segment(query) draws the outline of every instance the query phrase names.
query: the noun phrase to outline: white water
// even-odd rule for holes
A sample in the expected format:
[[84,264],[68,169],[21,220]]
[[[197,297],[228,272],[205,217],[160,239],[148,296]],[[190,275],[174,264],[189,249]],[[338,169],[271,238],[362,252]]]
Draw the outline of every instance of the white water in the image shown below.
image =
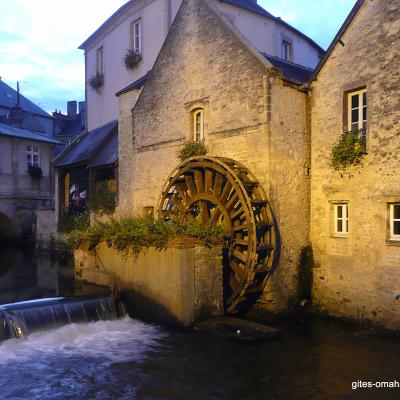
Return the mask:
[[147,351],[158,346],[160,339],[168,335],[158,327],[125,317],[119,320],[109,321],[99,321],[91,323],[72,324],[53,330],[33,333],[25,339],[10,339],[0,343],[0,367],[17,363],[40,363],[53,357],[62,358],[77,357],[91,359],[96,359],[97,363],[106,364],[127,361],[140,361]]

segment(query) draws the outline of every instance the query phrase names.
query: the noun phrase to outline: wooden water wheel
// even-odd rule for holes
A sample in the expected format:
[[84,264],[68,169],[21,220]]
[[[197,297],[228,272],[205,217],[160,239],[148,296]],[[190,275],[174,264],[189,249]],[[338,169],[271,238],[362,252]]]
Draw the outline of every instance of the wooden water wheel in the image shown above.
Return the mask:
[[260,184],[245,166],[231,159],[205,156],[198,156],[187,159],[174,170],[168,179],[162,193],[158,213],[166,219],[195,220],[207,224],[221,224],[226,230],[232,234],[233,239],[227,250],[227,255],[225,276],[227,284],[225,296],[226,312],[231,313],[237,313],[247,308],[261,294],[266,283],[276,264],[278,254],[277,241],[277,230],[269,203]]

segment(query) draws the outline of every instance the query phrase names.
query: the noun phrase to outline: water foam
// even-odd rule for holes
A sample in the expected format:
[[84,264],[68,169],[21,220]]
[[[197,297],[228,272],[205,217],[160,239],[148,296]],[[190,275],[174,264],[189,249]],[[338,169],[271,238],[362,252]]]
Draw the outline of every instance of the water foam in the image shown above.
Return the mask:
[[54,330],[33,333],[23,340],[19,339],[10,339],[0,343],[0,367],[11,363],[28,362],[40,363],[52,357],[83,357],[96,360],[104,364],[127,361],[140,361],[147,351],[158,346],[161,339],[167,335],[160,327],[148,324],[126,317],[122,319],[111,321],[99,321],[90,323],[70,324]]

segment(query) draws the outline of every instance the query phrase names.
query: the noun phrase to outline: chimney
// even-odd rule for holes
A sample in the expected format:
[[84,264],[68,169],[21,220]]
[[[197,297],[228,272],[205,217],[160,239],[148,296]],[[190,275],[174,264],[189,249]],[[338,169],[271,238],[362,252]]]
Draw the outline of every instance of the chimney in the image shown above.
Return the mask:
[[8,117],[13,126],[20,127],[21,127],[23,122],[24,116],[24,112],[20,105],[20,96],[19,81],[17,81],[17,100],[16,105],[11,108],[10,108]]
[[85,101],[81,101],[80,103],[79,101],[79,111],[81,123],[82,130],[83,129],[85,128],[85,123],[86,119],[85,114],[86,116],[86,106]]
[[77,114],[77,101],[68,101],[67,104],[67,115],[70,117],[75,117]]

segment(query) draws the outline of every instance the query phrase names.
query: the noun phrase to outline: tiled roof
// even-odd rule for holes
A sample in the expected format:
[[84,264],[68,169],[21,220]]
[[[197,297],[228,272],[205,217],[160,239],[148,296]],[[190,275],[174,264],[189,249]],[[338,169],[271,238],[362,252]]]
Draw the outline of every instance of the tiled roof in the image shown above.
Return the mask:
[[62,143],[46,135],[31,131],[14,127],[12,126],[0,123],[0,136],[5,136],[18,138],[35,141],[45,142],[55,144],[59,144]]
[[[0,78],[0,107],[10,108],[15,106],[17,102],[17,92],[3,81]],[[31,113],[45,117],[52,118],[49,114],[42,109],[20,94],[20,105],[23,110],[29,113]]]
[[55,167],[62,168],[78,164],[90,163],[99,155],[106,143],[110,140],[111,136],[118,130],[118,123],[116,119],[106,124],[89,132],[85,132],[78,136],[76,140],[55,160]]
[[148,71],[145,75],[140,78],[122,89],[118,91],[115,95],[118,96],[122,94],[130,91],[135,89],[139,89],[144,86],[145,83],[151,71]]
[[288,29],[300,36],[319,51],[322,55],[325,52],[316,42],[309,37],[286,22],[279,17],[275,17],[259,5],[258,5],[256,1],[250,0],[219,0],[220,2],[229,4],[271,19],[284,26]]
[[92,159],[88,165],[88,168],[94,168],[111,165],[115,164],[118,160],[118,131],[114,130],[111,135],[108,141],[104,143],[101,149]]
[[281,71],[284,77],[299,82],[304,83],[308,82],[313,72],[313,70],[300,65],[296,64],[262,53],[264,56],[273,66]]

